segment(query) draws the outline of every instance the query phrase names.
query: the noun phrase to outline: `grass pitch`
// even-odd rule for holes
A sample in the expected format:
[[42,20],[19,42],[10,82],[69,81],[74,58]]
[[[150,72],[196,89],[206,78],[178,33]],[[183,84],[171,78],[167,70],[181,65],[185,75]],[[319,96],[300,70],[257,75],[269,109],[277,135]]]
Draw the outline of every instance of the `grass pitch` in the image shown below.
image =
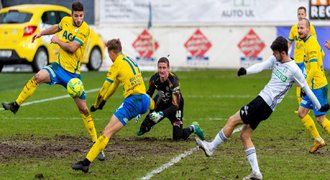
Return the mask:
[[[71,170],[71,164],[83,158],[91,145],[76,106],[70,97],[57,100],[49,101],[22,106],[16,115],[6,111],[0,111],[0,179],[31,179],[35,178],[56,179],[135,179],[143,177],[155,169],[170,161],[171,159],[196,146],[192,135],[187,141],[173,142],[171,138],[172,134],[172,128],[167,118],[158,124],[148,133],[141,137],[136,137],[135,133],[143,119],[136,124],[133,120],[112,139],[106,149],[107,160],[103,162],[95,161],[90,168],[90,173],[85,174]],[[262,122],[253,134],[253,140],[255,144],[260,167],[265,179],[329,179],[330,156],[329,147],[322,148],[318,154],[309,154],[308,149],[313,143],[294,111],[298,107],[295,96],[294,87],[268,120]],[[206,134],[206,139],[211,140],[225,123],[227,118],[255,97],[268,81],[270,77],[270,72],[264,72],[259,74],[237,78],[236,71],[210,70],[208,71],[196,71],[176,72],[181,81],[181,87],[185,101],[184,118],[184,128],[194,121],[198,121]],[[208,159],[200,149],[159,174],[154,175],[153,179],[240,179],[251,172],[237,132],[227,143],[219,147],[213,156]],[[0,73],[0,102],[15,100],[26,81],[32,77],[33,73]],[[97,130],[101,132],[107,123],[111,115],[122,102],[122,86],[109,100],[102,111],[98,111],[93,114]],[[27,102],[65,95],[67,90],[60,86],[49,87],[44,84],[39,87],[36,92]],[[105,72],[86,72],[82,74],[86,90],[100,88],[104,80]],[[89,106],[94,102],[97,92],[88,93],[87,99]],[[326,141],[330,142],[330,137],[318,124],[317,126],[321,135]],[[148,81],[152,73],[146,72],[143,77]]]

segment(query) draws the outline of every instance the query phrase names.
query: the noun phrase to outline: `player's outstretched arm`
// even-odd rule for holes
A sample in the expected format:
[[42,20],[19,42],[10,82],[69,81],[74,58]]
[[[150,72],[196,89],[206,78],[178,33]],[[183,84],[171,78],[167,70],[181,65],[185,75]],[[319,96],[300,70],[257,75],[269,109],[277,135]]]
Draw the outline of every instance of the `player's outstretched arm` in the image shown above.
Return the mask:
[[111,81],[107,80],[103,83],[103,85],[99,92],[95,102],[90,108],[91,112],[94,112],[99,109],[102,110],[104,105],[105,105],[106,101],[112,96],[118,86],[118,83],[114,82],[109,82]]
[[50,27],[44,30],[43,30],[40,32],[34,35],[32,39],[32,43],[38,38],[39,38],[44,35],[51,35],[56,33],[60,31],[61,30],[58,25],[54,25]]
[[245,75],[258,73],[262,71],[267,69],[271,69],[273,66],[276,60],[277,59],[273,56],[270,56],[268,59],[260,63],[255,64],[251,66],[246,69],[242,67],[241,67],[237,73],[238,77],[239,76]]

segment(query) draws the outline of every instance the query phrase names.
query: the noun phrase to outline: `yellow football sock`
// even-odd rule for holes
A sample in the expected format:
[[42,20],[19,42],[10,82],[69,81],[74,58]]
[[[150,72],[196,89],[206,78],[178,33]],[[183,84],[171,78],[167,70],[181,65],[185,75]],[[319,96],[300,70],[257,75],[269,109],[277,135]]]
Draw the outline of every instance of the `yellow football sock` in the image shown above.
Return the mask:
[[322,123],[321,124],[324,129],[325,129],[328,134],[330,134],[330,121],[325,117]]
[[87,116],[83,114],[81,114],[81,116],[83,120],[85,126],[88,132],[91,137],[92,142],[96,142],[97,138],[97,133],[95,128],[93,119],[91,115],[92,114],[87,115]]
[[102,150],[104,150],[109,141],[109,138],[103,135],[99,137],[92,147],[88,153],[86,157],[90,162],[93,162],[95,159],[99,154]]
[[301,119],[301,121],[305,127],[312,136],[313,138],[317,140],[318,139],[320,138],[320,135],[317,129],[313,120],[308,113],[304,118]]
[[298,104],[300,104],[302,100],[301,93],[301,88],[300,87],[296,87],[296,93]]
[[36,89],[38,85],[38,84],[34,77],[32,77],[25,85],[22,90],[17,99],[16,98],[16,103],[19,105],[23,104],[23,102],[31,96],[32,96]]

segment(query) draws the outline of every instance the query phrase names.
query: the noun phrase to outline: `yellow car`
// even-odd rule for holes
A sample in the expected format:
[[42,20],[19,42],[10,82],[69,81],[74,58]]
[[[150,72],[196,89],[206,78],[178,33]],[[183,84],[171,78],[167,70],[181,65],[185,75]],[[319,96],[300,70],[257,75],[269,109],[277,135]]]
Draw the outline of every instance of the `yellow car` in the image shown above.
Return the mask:
[[[29,5],[20,5],[4,8],[0,10],[0,73],[4,65],[11,64],[31,64],[34,72],[39,71],[44,66],[54,61],[56,61],[59,50],[59,46],[50,42],[51,36],[44,36],[38,39],[32,44],[32,36],[56,23],[57,25],[64,16],[71,16],[71,11],[65,7],[56,5],[27,4]],[[82,62],[82,64],[86,64],[89,70],[98,70],[102,63],[104,55],[105,45],[100,36],[91,30],[90,36],[88,42]]]

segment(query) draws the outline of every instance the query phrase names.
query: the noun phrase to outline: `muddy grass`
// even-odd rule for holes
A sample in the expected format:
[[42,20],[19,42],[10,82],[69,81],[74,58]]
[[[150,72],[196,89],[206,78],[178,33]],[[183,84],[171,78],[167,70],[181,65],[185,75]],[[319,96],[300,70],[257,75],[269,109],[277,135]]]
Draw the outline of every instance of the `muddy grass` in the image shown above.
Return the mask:
[[[92,144],[88,138],[72,136],[68,136],[58,135],[52,138],[44,138],[29,136],[31,137],[24,137],[19,135],[12,138],[0,139],[0,162],[22,158],[42,158],[65,157],[70,155],[74,153],[86,153],[90,148]],[[151,153],[160,155],[165,154],[169,152],[182,151],[188,149],[184,146],[178,144],[184,142],[174,142],[169,138],[148,138],[138,137],[120,138],[114,137],[110,142],[105,151],[108,154],[135,154],[146,155]]]

